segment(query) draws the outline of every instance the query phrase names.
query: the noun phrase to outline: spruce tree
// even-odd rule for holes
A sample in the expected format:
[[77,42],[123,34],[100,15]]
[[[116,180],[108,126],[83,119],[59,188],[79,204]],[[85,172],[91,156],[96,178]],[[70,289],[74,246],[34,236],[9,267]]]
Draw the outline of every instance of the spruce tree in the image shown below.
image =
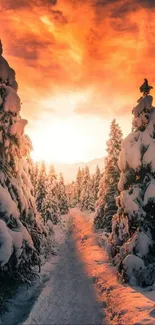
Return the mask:
[[31,180],[33,187],[34,191],[34,195],[36,198],[37,185],[38,181],[39,169],[39,163],[37,162],[33,162],[35,161],[31,160],[31,167],[30,174]]
[[116,120],[113,120],[110,127],[110,135],[109,139],[107,143],[107,156],[105,160],[105,168],[103,176],[101,180],[101,185],[102,191],[100,191],[96,209],[95,217],[94,221],[96,228],[105,228],[106,231],[110,232],[112,224],[112,216],[116,213],[117,209],[115,198],[118,194],[117,186],[120,174],[118,164],[118,159],[121,148],[122,136],[122,132],[119,126],[116,122]]
[[80,199],[82,188],[82,173],[80,168],[79,167],[76,179],[76,185],[77,199],[77,203],[80,203]]
[[66,187],[66,193],[68,201],[69,207],[71,207],[72,208],[76,206],[78,202],[77,203],[78,198],[77,197],[77,193],[76,182],[73,181],[71,184],[67,184]]
[[95,201],[94,203],[93,188],[92,183],[90,175],[89,167],[87,166],[85,166],[83,179],[82,184],[82,189],[80,199],[80,209],[83,210],[94,211]]
[[143,94],[138,101],[138,103],[133,110],[133,132],[128,135],[124,140],[122,144],[122,148],[119,159],[119,165],[121,174],[118,186],[121,195],[117,198],[118,212],[113,216],[112,227],[111,242],[114,246],[114,251],[118,253],[115,258],[117,261],[118,268],[125,280],[130,279],[134,273],[140,285],[144,286],[154,284],[155,274],[155,269],[151,263],[155,262],[155,109],[152,105],[153,97],[149,93],[152,87],[148,85],[148,81],[146,79],[140,89]]
[[54,167],[52,164],[49,169],[49,170],[46,187],[46,194],[43,200],[42,205],[42,215],[45,223],[46,222],[49,220],[50,220],[54,223],[52,224],[57,224],[59,220],[60,210],[59,211],[58,192],[58,185],[57,178]]
[[33,194],[33,188],[30,177],[30,153],[32,149],[32,144],[30,138],[24,134],[24,129],[28,121],[21,118],[20,114],[21,108],[21,104],[20,99],[17,93],[18,86],[15,75],[15,72],[9,65],[2,55],[2,45],[0,41],[0,263],[1,267],[5,266],[5,273],[0,269],[0,286],[2,287],[4,273],[6,284],[8,275],[8,283],[12,278],[29,282],[30,275],[33,271],[33,266],[40,265],[40,260],[39,255],[44,245],[44,229],[39,215],[37,211]]
[[39,171],[37,183],[36,190],[36,202],[38,211],[42,214],[43,212],[43,203],[47,195],[48,189],[47,178],[47,174],[45,162],[43,161],[40,167],[40,171]]
[[67,213],[69,208],[68,206],[68,202],[67,198],[65,185],[64,183],[64,179],[62,173],[61,173],[59,178],[58,187],[58,202],[61,216],[62,215],[63,215]]
[[93,183],[94,198],[95,201],[97,201],[99,189],[99,185],[101,177],[101,174],[99,166],[97,164],[96,171],[96,172],[94,176]]

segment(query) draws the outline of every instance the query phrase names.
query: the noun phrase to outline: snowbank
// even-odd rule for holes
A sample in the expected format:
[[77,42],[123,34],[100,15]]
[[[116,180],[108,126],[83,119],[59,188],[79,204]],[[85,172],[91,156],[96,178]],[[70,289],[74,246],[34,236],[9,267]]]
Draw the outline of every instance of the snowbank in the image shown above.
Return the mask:
[[155,309],[154,302],[146,297],[142,291],[138,292],[138,288],[132,288],[125,284],[118,283],[116,269],[111,264],[105,251],[96,242],[100,239],[92,231],[92,223],[77,210],[75,209],[71,210],[71,212],[75,216],[74,222],[75,230],[74,234],[76,235],[78,251],[85,265],[87,274],[91,277],[95,285],[99,300],[104,308],[106,314],[106,318],[109,323],[113,325],[126,325],[124,324],[133,325],[142,325],[144,324],[151,325],[155,324]]

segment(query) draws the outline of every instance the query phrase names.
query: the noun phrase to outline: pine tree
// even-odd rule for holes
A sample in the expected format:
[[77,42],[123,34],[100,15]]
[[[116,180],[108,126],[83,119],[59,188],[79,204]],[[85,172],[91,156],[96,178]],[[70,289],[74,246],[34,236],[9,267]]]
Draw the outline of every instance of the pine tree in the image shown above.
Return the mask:
[[59,220],[60,210],[59,211],[58,192],[58,185],[57,178],[54,167],[55,166],[51,165],[49,170],[47,183],[46,184],[46,195],[43,200],[42,205],[42,215],[45,223],[46,222],[49,220],[50,220],[54,223],[52,224],[57,224]]
[[101,177],[101,174],[99,166],[97,164],[96,171],[96,172],[94,176],[93,183],[94,198],[95,202],[97,200],[98,196],[99,189],[99,185]]
[[59,178],[58,187],[58,198],[60,213],[62,215],[67,213],[68,211],[68,202],[66,192],[64,181],[64,179],[62,173],[61,173]]
[[70,207],[72,208],[76,206],[77,204],[77,199],[78,201],[77,195],[77,191],[76,182],[73,181],[71,184],[67,184],[66,187],[66,193],[69,206]]
[[[20,99],[17,93],[18,86],[15,75],[15,72],[9,65],[2,55],[2,45],[0,41],[0,267],[0,286],[3,287],[3,278],[5,273],[5,283],[9,283],[17,280],[29,282],[30,276],[33,272],[33,267],[36,265],[40,266],[40,259],[39,255],[42,251],[45,243],[44,239],[44,228],[42,224],[41,219],[37,211],[35,201],[33,194],[33,188],[30,177],[30,171],[31,167],[30,158],[30,153],[32,149],[32,144],[30,138],[24,134],[24,130],[27,120],[21,118],[20,114],[21,106]],[[5,266],[5,272],[1,271],[3,266]],[[3,300],[1,295],[0,300]]]
[[144,95],[138,100],[138,104],[133,110],[133,132],[126,137],[122,144],[122,148],[119,159],[119,165],[121,174],[118,186],[121,195],[117,198],[118,212],[113,216],[112,227],[111,241],[114,246],[114,250],[118,253],[114,259],[117,260],[118,268],[125,280],[129,279],[133,274],[137,277],[139,284],[143,286],[154,284],[155,269],[150,263],[155,261],[155,174],[155,109],[152,105],[153,97],[148,93],[152,87],[148,85],[147,79],[140,88]]
[[39,169],[39,163],[37,162],[33,162],[33,160],[31,160],[31,167],[32,165],[30,173],[31,179],[32,184],[34,189],[34,195],[36,198],[37,185],[38,181]]
[[76,185],[77,199],[77,203],[80,203],[80,199],[82,188],[82,173],[80,168],[79,167],[76,179]]
[[44,215],[43,208],[43,203],[46,197],[48,190],[47,177],[46,166],[44,160],[41,165],[40,170],[38,176],[37,184],[36,189],[36,202],[38,211],[42,214],[43,213]]
[[93,193],[93,188],[90,175],[89,167],[87,166],[85,166],[84,174],[82,184],[82,189],[80,199],[80,209],[83,210],[94,211],[94,205],[95,205]]
[[115,119],[111,123],[109,139],[107,143],[107,156],[105,160],[105,168],[103,176],[101,180],[100,191],[96,208],[96,212],[94,221],[96,228],[105,228],[109,232],[111,231],[112,217],[117,212],[117,207],[115,201],[115,196],[118,195],[118,191],[117,186],[120,174],[118,166],[118,159],[121,148],[122,137],[122,133],[120,128]]

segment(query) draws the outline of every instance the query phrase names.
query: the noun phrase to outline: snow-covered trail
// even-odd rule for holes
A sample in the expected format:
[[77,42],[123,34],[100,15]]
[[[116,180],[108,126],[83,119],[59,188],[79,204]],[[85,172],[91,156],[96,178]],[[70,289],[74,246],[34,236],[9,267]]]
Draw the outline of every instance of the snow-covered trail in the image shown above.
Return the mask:
[[55,227],[55,233],[58,244],[58,255],[50,258],[42,268],[41,277],[34,285],[28,289],[24,286],[20,288],[18,293],[12,298],[9,304],[9,312],[4,315],[0,320],[0,324],[7,325],[36,325],[34,324],[43,325],[74,325],[95,324],[93,325],[105,324],[101,302],[98,300],[93,281],[93,277],[89,276],[86,270],[84,261],[82,262],[78,249],[78,240],[75,234],[76,232],[74,217],[67,215],[62,218],[62,224]]
[[117,278],[116,270],[111,264],[107,255],[102,246],[102,241],[99,240],[98,234],[94,233],[92,226],[93,222],[93,215],[83,213],[77,209],[71,209],[71,215],[63,217],[62,226],[56,226],[56,236],[58,240],[58,256],[52,256],[42,268],[41,280],[27,290],[25,287],[21,288],[10,304],[10,311],[3,316],[0,320],[0,324],[7,325],[87,325],[91,324],[98,325],[103,325],[107,324],[112,325],[155,325],[155,307],[153,299],[146,298],[146,292],[139,292],[139,288],[133,288],[119,282]]
[[68,232],[65,239],[65,243],[61,247],[57,264],[53,271],[50,279],[47,283],[32,309],[28,318],[24,323],[24,325],[47,324],[58,325],[89,324],[102,324],[102,316],[99,304],[98,304],[93,285],[92,280],[89,279],[85,271],[79,255],[76,248],[76,243],[74,238],[70,232]]

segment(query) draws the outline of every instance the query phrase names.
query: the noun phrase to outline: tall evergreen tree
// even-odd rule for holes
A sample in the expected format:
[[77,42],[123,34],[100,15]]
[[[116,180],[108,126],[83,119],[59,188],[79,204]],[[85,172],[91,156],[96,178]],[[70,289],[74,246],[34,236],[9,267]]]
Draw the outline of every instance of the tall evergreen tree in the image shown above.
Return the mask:
[[93,188],[91,179],[90,174],[89,167],[87,166],[85,166],[84,174],[82,184],[82,189],[80,199],[80,206],[81,210],[95,211],[94,210],[94,205],[95,205],[93,193]]
[[34,188],[34,195],[36,198],[37,185],[38,181],[39,169],[39,163],[37,162],[33,162],[32,160],[32,165],[31,172],[30,174],[32,183]]
[[62,215],[67,213],[69,208],[68,206],[68,202],[66,192],[64,181],[64,179],[62,173],[61,173],[59,178],[58,187],[58,198],[60,213]]
[[46,184],[46,194],[43,200],[42,205],[42,215],[45,223],[47,220],[51,220],[54,224],[58,223],[59,219],[60,212],[59,208],[58,195],[58,185],[57,178],[54,167],[55,166],[51,165],[49,171]]
[[73,181],[71,184],[67,184],[66,187],[66,193],[68,201],[69,207],[73,208],[74,207],[77,205],[77,195],[76,186],[76,182]]
[[80,203],[80,199],[82,188],[82,173],[80,168],[79,167],[76,179],[76,185],[77,199],[77,203]]
[[119,126],[114,119],[111,124],[110,131],[110,135],[109,139],[107,143],[107,156],[105,160],[105,170],[103,176],[101,180],[101,185],[102,191],[100,191],[98,200],[96,208],[96,212],[94,221],[96,228],[104,228],[108,231],[111,231],[112,221],[113,215],[117,212],[117,207],[115,201],[115,196],[118,195],[118,191],[117,186],[120,174],[118,164],[118,159],[121,148],[122,136],[122,132]]
[[96,172],[94,176],[93,184],[94,196],[94,200],[96,201],[98,197],[99,187],[100,180],[101,178],[101,174],[99,166],[97,164],[96,171]]
[[118,186],[120,193],[119,197],[117,198],[118,212],[113,216],[111,242],[117,249],[118,254],[115,258],[117,261],[119,270],[125,279],[130,278],[134,274],[137,278],[140,285],[144,286],[154,284],[155,272],[155,268],[151,263],[155,262],[155,176],[155,109],[152,105],[153,97],[149,93],[151,86],[149,86],[146,79],[140,89],[143,94],[138,101],[137,105],[133,110],[134,119],[133,120],[133,132],[126,137],[122,144],[122,148],[119,159],[119,165],[121,172],[121,174]]
[[40,167],[39,173],[38,176],[37,184],[36,189],[36,202],[38,211],[41,213],[43,212],[43,203],[46,197],[48,191],[47,176],[46,166],[44,161],[43,161]]
[[[41,219],[37,211],[35,201],[33,194],[33,188],[30,177],[30,153],[32,149],[32,144],[30,138],[24,134],[24,130],[27,123],[27,120],[21,118],[20,114],[21,108],[21,104],[20,99],[17,93],[18,85],[16,81],[15,72],[9,65],[2,55],[2,45],[0,41],[0,265],[2,268],[5,264],[5,272],[0,267],[0,285],[2,289],[4,283],[3,278],[5,273],[5,284],[10,283],[10,279],[14,281],[18,279],[28,281],[35,265],[40,265],[40,260],[39,255],[45,243],[44,239],[44,228],[42,224]],[[3,301],[1,295],[1,302]]]

